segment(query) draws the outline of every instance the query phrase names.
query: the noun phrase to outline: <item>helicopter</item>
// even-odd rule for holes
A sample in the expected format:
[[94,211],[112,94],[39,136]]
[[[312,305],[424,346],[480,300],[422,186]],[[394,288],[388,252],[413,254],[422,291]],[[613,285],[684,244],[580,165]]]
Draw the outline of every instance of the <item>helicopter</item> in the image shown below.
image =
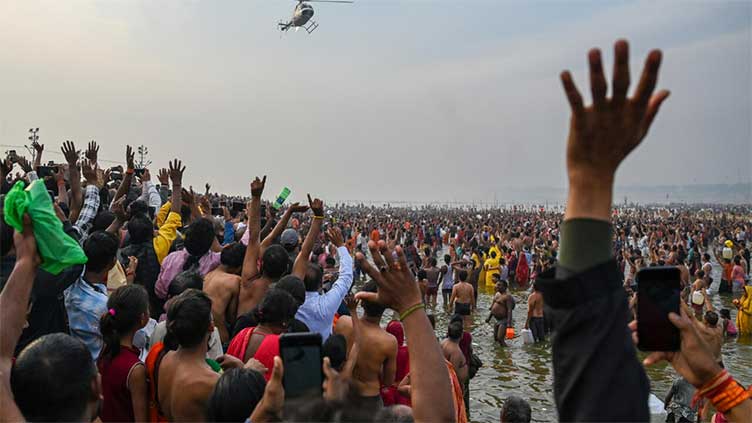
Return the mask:
[[298,2],[289,21],[280,21],[278,24],[280,31],[285,32],[294,27],[296,31],[301,27],[307,31],[309,35],[318,27],[318,23],[317,23],[311,19],[314,14],[313,7],[308,3],[312,2],[333,3],[353,3],[353,0],[297,0]]

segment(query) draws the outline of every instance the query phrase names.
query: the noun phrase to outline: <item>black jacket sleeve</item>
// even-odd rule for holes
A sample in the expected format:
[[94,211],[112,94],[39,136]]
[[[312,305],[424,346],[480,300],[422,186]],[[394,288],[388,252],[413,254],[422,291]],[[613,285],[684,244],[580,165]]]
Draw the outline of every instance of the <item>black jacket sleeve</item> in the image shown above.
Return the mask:
[[626,295],[620,281],[618,268],[615,261],[611,260],[573,275],[560,278],[568,272],[558,272],[560,279],[556,279],[556,269],[544,274],[536,283],[543,293],[547,313],[555,324],[553,340],[554,395],[560,421],[649,421],[648,401],[649,383],[642,365],[637,359],[630,332],[627,326],[629,313]]

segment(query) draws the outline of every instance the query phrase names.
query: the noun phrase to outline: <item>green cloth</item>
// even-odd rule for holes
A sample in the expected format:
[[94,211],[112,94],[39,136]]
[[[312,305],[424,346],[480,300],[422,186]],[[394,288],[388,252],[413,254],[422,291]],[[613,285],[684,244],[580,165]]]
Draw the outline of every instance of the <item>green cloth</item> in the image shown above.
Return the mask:
[[62,223],[57,216],[53,207],[52,201],[42,180],[35,180],[28,188],[24,189],[25,183],[19,180],[6,195],[4,205],[4,221],[19,232],[23,230],[23,217],[27,212],[31,219],[38,252],[42,261],[40,268],[54,275],[74,265],[87,263],[87,257],[77,241],[64,232]]
[[212,359],[206,357],[205,361],[210,367],[211,369],[217,373],[221,374],[224,372],[223,371],[220,364],[216,361]]
[[560,238],[559,265],[574,272],[581,272],[602,263],[609,261],[612,257],[612,237],[611,224],[605,221],[585,218],[576,218],[562,222],[560,230]]

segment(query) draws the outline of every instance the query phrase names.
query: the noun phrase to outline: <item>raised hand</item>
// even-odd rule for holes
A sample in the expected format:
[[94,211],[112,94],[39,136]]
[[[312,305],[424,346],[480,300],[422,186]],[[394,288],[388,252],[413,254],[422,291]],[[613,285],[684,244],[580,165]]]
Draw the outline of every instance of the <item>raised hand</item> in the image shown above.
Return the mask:
[[307,194],[310,209],[311,209],[316,217],[323,217],[324,215],[324,205],[323,201],[317,198],[313,199],[311,198],[310,194]]
[[88,147],[85,153],[85,157],[93,164],[96,165],[98,157],[99,147],[93,139],[90,143],[89,141]]
[[80,151],[76,151],[74,143],[72,141],[66,140],[61,148],[61,150],[70,168],[71,167],[77,167],[80,153]]
[[396,246],[397,261],[394,260],[393,253],[383,240],[378,243],[369,240],[368,247],[372,256],[375,266],[370,264],[362,253],[356,253],[356,259],[363,270],[376,281],[378,288],[378,293],[360,292],[356,294],[356,299],[379,303],[400,313],[412,306],[422,301],[419,287],[408,266],[404,252],[401,247]]
[[[657,82],[662,55],[659,50],[652,50],[647,57],[640,81],[632,98],[627,97],[630,80],[628,43],[624,40],[615,42],[615,53],[612,98],[606,98],[607,86],[599,49],[594,49],[589,52],[590,81],[593,105],[586,107],[569,71],[561,72],[561,80],[572,111],[567,148],[567,167],[570,185],[570,200],[574,194],[581,197],[599,192],[600,197],[608,196],[609,208],[589,211],[601,218],[610,212],[611,193],[615,172],[619,165],[634,148],[638,146],[647,133],[662,103],[670,93],[664,90],[652,95]],[[574,215],[588,215],[574,207]],[[572,217],[568,206],[567,217]],[[605,201],[597,201],[601,206]]]
[[160,168],[158,174],[158,179],[160,183],[160,185],[164,186],[168,186],[170,178],[170,174],[167,169],[163,168]]
[[41,144],[36,141],[33,141],[31,145],[34,150],[35,150],[37,155],[41,155],[44,149],[44,144]]
[[17,263],[23,261],[30,260],[34,267],[36,267],[41,263],[41,259],[38,254],[37,245],[34,235],[32,222],[30,217],[28,214],[24,214],[23,219],[23,228],[22,232],[14,231],[13,240],[15,249],[16,261]]
[[337,227],[333,227],[326,230],[327,235],[332,243],[338,248],[344,245],[343,236],[341,230]]
[[32,171],[32,167],[31,165],[25,157],[21,156],[17,157],[17,162],[22,169],[25,173],[28,173]]
[[127,217],[124,206],[125,197],[122,197],[116,201],[111,205],[110,210],[115,216],[119,220],[124,223],[127,219]]
[[209,195],[211,187],[211,185],[207,182],[205,185],[205,194],[208,195]]
[[64,172],[65,170],[62,165],[60,165],[56,167],[55,175],[54,173],[55,180],[57,184],[63,184],[65,183],[64,178]]
[[126,156],[127,170],[131,170],[135,169],[135,154],[131,146],[127,144],[126,149]]
[[133,274],[136,272],[139,262],[138,258],[134,256],[128,256],[128,264],[126,270],[126,274]]
[[[169,177],[174,187],[175,186],[182,186],[182,177],[185,170],[185,166],[182,166],[182,162],[178,159],[174,159],[174,161],[169,163]],[[160,181],[162,181],[162,176],[160,176]]]
[[105,185],[110,182],[111,176],[111,170],[112,169],[108,168],[103,171],[102,180],[103,184]]
[[262,194],[265,186],[266,179],[266,175],[265,174],[262,180],[257,177],[252,181],[251,186],[251,193],[253,197],[261,197]]
[[3,159],[0,163],[0,176],[2,177],[3,181],[7,175],[12,171],[13,163],[9,160]]
[[182,189],[182,199],[184,203],[192,207],[195,203],[195,196],[193,190],[189,191],[185,189]]

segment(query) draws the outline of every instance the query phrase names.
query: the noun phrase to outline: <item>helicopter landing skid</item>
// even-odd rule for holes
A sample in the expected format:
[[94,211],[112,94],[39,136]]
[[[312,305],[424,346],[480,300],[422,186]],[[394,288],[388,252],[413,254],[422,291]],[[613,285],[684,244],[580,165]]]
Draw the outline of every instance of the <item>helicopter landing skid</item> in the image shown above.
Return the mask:
[[306,25],[302,27],[307,31],[308,34],[311,34],[319,25],[318,23],[312,20]]

